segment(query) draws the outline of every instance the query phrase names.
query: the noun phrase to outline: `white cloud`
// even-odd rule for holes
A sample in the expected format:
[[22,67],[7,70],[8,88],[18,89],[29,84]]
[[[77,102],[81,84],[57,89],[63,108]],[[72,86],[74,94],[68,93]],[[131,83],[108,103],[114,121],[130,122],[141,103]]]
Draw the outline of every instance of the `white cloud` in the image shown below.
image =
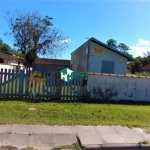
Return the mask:
[[65,39],[63,40],[59,40],[52,42],[55,43],[59,43],[57,44],[64,43],[68,43],[72,41],[69,39]]
[[139,39],[137,44],[134,46],[130,46],[131,51],[130,49],[129,53],[131,54],[135,57],[139,56],[143,57],[145,52],[146,54],[149,50],[150,52],[150,41],[141,39]]
[[137,44],[135,45],[138,46],[142,46],[142,45],[146,46],[150,46],[150,41],[141,39],[139,39]]
[[69,39],[64,39],[66,40],[61,40],[58,42],[63,43],[67,43],[72,41]]

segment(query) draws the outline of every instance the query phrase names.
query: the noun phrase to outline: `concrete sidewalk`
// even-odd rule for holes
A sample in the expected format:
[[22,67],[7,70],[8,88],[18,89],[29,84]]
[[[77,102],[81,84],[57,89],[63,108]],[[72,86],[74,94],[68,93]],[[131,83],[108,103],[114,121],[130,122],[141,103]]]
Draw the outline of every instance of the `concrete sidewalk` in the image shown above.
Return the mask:
[[130,128],[118,126],[62,126],[28,125],[0,125],[0,146],[12,146],[20,148],[18,149],[29,147],[33,147],[36,149],[45,150],[49,150],[54,148],[55,147],[63,146],[68,145],[79,142],[82,148],[82,149],[95,150],[93,149],[120,150],[150,150],[150,144],[139,144],[139,142],[146,141],[150,140],[150,134],[146,133],[143,129],[137,128]]

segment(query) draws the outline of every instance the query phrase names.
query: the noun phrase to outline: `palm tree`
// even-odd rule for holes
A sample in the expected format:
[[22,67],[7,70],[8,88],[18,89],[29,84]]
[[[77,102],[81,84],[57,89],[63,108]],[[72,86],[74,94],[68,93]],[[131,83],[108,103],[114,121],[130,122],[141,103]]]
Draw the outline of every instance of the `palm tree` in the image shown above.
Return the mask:
[[125,53],[129,52],[127,51],[131,49],[126,45],[123,43],[119,43],[118,48],[118,50],[124,53]]
[[107,39],[107,44],[110,46],[114,48],[117,48],[117,41],[113,39],[109,39],[108,41]]

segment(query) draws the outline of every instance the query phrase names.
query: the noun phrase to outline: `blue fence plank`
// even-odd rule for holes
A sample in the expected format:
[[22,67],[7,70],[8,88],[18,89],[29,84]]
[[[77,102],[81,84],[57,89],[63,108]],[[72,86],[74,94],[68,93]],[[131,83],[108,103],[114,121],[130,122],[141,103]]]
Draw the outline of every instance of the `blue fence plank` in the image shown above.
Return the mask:
[[[10,82],[8,82],[7,87],[8,85],[7,89],[7,93],[9,98],[10,92],[10,86],[11,86]],[[11,74],[11,70],[9,68],[8,73],[8,81],[10,80]]]
[[[5,69],[4,74],[4,83],[7,81],[7,69]],[[3,88],[4,91],[3,92],[5,98],[7,93],[6,90],[6,84],[4,84],[4,89]]]
[[18,71],[16,71],[15,78],[14,83],[15,81],[15,95],[16,99],[18,94],[17,93],[18,88],[17,90],[18,86],[17,88],[18,75]]
[[73,85],[73,81],[75,80],[71,80],[70,83],[69,89],[70,93],[70,97],[71,95],[70,100],[74,100],[73,97],[73,90],[72,89]]
[[2,86],[3,74],[3,69],[1,67],[0,76],[0,97],[2,97]]
[[43,74],[44,81],[42,85],[42,90],[41,94],[44,99],[45,96],[45,91],[46,79],[46,73],[44,71]]
[[29,93],[29,73],[30,72],[26,71],[25,82],[26,83],[25,90],[25,97],[27,100]]
[[[11,89],[11,97],[13,97],[14,93],[14,79],[13,81],[12,79]],[[14,69],[12,69],[12,78],[13,80],[14,76]]]
[[52,99],[53,97],[53,91],[54,93],[53,86],[53,82],[54,76],[53,78],[53,73],[51,73],[50,78],[50,94]]

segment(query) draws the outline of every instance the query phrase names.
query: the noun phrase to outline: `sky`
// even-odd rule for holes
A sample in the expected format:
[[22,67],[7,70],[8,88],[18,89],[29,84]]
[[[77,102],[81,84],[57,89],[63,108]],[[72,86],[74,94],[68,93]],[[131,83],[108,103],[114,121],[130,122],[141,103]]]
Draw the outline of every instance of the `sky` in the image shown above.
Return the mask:
[[28,12],[32,13],[38,11],[43,17],[47,15],[53,18],[52,22],[55,27],[61,31],[62,31],[68,43],[68,48],[64,52],[60,58],[63,59],[71,59],[71,53],[85,42],[90,38],[93,37],[97,39],[102,42],[107,43],[107,40],[112,39],[116,40],[118,45],[120,43],[124,43],[132,49],[128,52],[134,56],[132,57],[142,56],[150,50],[150,0],[0,0],[0,7],[1,5],[0,14],[1,19],[0,24],[0,37],[2,40],[13,48],[13,40],[8,37],[4,35],[4,33],[10,31],[8,24],[5,17],[8,11],[13,15],[16,10],[22,13]]

